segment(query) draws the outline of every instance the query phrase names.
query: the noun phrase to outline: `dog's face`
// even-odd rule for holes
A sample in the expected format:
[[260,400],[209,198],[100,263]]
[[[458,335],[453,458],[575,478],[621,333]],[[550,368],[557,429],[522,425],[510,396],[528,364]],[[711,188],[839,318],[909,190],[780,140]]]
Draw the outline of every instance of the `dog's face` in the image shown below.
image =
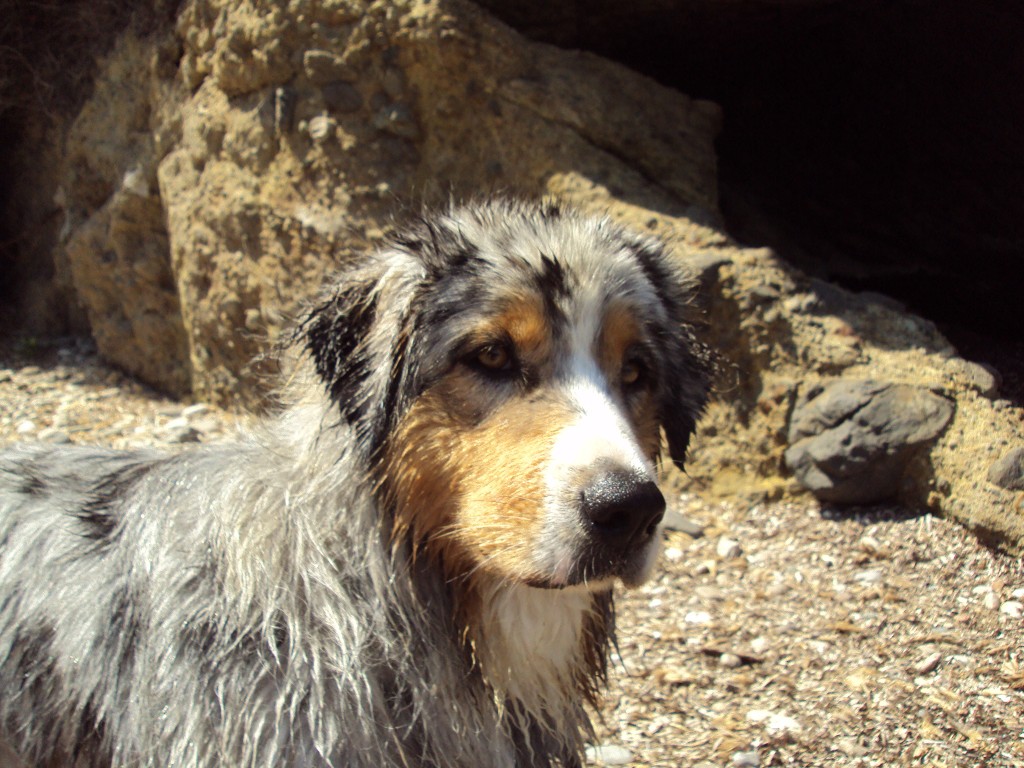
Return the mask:
[[366,270],[343,284],[306,324],[307,344],[322,378],[379,468],[384,498],[395,517],[396,535],[408,535],[454,575],[485,574],[500,580],[551,588],[582,584],[601,590],[617,579],[634,586],[646,579],[656,554],[664,500],[655,483],[655,469],[664,428],[672,458],[680,464],[706,391],[706,367],[683,323],[685,295],[659,244],[628,234],[608,222],[557,211],[502,203],[464,209],[427,221],[401,237]]

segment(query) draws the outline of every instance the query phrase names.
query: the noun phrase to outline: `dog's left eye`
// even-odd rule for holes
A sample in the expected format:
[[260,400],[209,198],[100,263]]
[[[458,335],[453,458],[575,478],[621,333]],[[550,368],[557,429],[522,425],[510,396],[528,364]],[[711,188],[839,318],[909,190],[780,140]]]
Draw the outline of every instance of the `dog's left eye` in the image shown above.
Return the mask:
[[477,350],[473,359],[477,366],[486,371],[494,373],[503,373],[510,372],[514,366],[513,354],[507,345],[499,343],[491,343]]
[[647,363],[641,358],[636,357],[632,358],[628,358],[624,361],[620,370],[620,381],[623,386],[628,389],[635,390],[645,386],[648,382],[650,378],[650,372]]

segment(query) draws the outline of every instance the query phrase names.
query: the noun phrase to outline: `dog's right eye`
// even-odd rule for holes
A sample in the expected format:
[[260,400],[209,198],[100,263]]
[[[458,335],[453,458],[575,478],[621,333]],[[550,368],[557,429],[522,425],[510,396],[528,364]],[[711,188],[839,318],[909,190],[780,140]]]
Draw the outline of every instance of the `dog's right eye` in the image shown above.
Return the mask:
[[513,365],[513,360],[511,352],[505,344],[489,344],[478,350],[475,357],[475,362],[482,368],[494,372],[506,372],[511,370]]
[[482,374],[489,377],[503,379],[513,376],[520,370],[512,349],[509,344],[497,341],[488,343],[473,350],[463,358],[464,364]]

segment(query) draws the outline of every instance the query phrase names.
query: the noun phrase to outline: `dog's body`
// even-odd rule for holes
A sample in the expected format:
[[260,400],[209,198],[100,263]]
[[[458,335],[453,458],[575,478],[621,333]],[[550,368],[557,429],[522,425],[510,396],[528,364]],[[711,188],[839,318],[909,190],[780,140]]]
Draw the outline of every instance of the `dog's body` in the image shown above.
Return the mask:
[[651,482],[664,428],[672,458],[680,464],[706,389],[706,366],[684,323],[686,296],[660,245],[610,224],[553,208],[500,202],[457,209],[419,222],[327,291],[296,332],[297,365],[282,414],[239,442],[170,455],[73,447],[20,447],[0,452],[0,714],[4,737],[34,765],[56,759],[82,766],[495,766],[578,765],[589,726],[584,708],[603,679],[613,630],[612,584],[642,582],[655,557],[663,499]]

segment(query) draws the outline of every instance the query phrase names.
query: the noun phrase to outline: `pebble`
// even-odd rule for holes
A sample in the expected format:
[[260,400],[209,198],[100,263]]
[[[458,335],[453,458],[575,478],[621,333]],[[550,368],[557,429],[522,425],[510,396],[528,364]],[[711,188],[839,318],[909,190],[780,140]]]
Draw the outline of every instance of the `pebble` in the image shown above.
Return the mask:
[[17,434],[22,435],[27,435],[36,431],[36,426],[34,422],[30,420],[23,420],[17,424],[16,429]]
[[872,584],[877,583],[882,580],[884,574],[881,569],[867,569],[854,574],[853,579],[858,582],[864,584]]
[[1000,606],[1000,598],[995,592],[989,591],[982,596],[982,603],[985,608],[989,610],[997,610]]
[[712,619],[711,615],[707,612],[703,611],[690,611],[685,614],[684,621],[689,624],[697,624],[697,625],[710,623]]
[[927,674],[932,672],[938,667],[943,655],[938,652],[934,652],[929,654],[917,662],[912,667],[912,671],[919,675]]
[[703,575],[716,572],[716,565],[715,561],[709,560],[705,560],[696,565],[693,570],[694,575]]
[[201,437],[201,433],[186,422],[182,424],[174,424],[170,423],[164,426],[160,431],[160,436],[166,441],[170,443],[185,443],[198,442]]
[[308,124],[308,131],[309,135],[313,141],[320,143],[324,142],[333,132],[336,126],[336,121],[329,117],[321,115],[311,118]]
[[181,417],[188,419],[205,414],[210,410],[210,406],[205,403],[195,403],[184,408],[181,412]]
[[760,759],[757,751],[741,751],[733,754],[731,759],[732,765],[738,768],[758,768],[760,765]]
[[750,647],[753,652],[759,654],[764,654],[770,646],[769,642],[764,636],[759,636],[750,641]]
[[1011,596],[1014,600],[1024,600],[1024,588],[1019,588],[1012,591]]
[[743,552],[742,548],[738,542],[730,538],[722,536],[717,543],[716,551],[719,556],[724,559],[734,559],[740,557]]
[[740,667],[743,663],[741,658],[733,653],[728,652],[720,654],[718,661],[720,667],[732,669]]
[[665,549],[664,554],[669,561],[676,562],[682,559],[683,553],[681,549],[674,547],[670,547]]
[[698,597],[709,600],[720,600],[724,598],[724,594],[723,590],[716,586],[712,585],[699,585],[694,590],[694,594]]
[[701,538],[704,533],[704,526],[701,524],[686,517],[673,507],[669,507],[665,512],[663,520],[663,527],[668,530],[680,531],[694,538]]
[[747,719],[753,722],[764,723],[767,730],[774,733],[785,732],[797,732],[801,730],[800,724],[793,718],[783,713],[774,713],[767,710],[752,710],[747,713]]
[[1014,618],[1019,618],[1024,616],[1024,603],[1016,600],[1010,600],[1002,603],[1000,607],[1000,612]]
[[37,436],[38,440],[53,444],[63,444],[70,443],[71,439],[66,433],[59,429],[52,427],[48,427],[40,431]]
[[609,744],[591,746],[586,748],[586,754],[587,762],[592,763],[597,763],[605,765],[628,765],[633,759],[633,753],[628,749],[619,745]]
[[882,554],[884,550],[883,545],[874,537],[870,535],[863,535],[857,545],[864,551],[870,554]]

